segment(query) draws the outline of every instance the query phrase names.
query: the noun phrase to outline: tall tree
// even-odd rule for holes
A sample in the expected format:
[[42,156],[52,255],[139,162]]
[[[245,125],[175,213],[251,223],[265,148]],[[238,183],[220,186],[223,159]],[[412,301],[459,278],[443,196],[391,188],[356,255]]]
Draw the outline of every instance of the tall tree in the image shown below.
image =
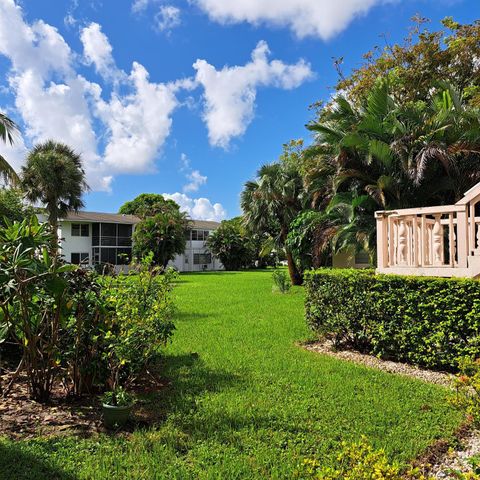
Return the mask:
[[343,96],[338,96],[335,100],[309,128],[316,136],[315,142],[305,156],[317,159],[317,163],[310,163],[315,172],[309,172],[309,187],[315,189],[320,185],[329,200],[322,206],[331,221],[327,223],[334,240],[340,248],[352,247],[365,248],[373,253],[375,242],[374,210],[379,210],[453,203],[461,197],[465,191],[480,180],[480,117],[478,109],[468,104],[462,92],[447,84],[433,85],[428,100],[406,105],[397,101],[390,93],[391,88],[386,80],[378,80],[360,106]]
[[293,285],[302,284],[302,276],[286,243],[291,223],[304,206],[305,200],[302,178],[299,171],[299,160],[302,154],[303,143],[299,141],[293,141],[283,146],[284,150],[278,162],[264,165],[258,170],[256,179],[246,183],[241,196],[241,206],[243,210],[246,225],[252,232],[260,234],[268,233],[275,241],[278,247],[285,249],[290,277]]
[[119,209],[119,213],[124,214],[136,215],[141,218],[144,218],[148,216],[153,216],[160,213],[165,213],[179,210],[180,208],[176,202],[170,199],[165,199],[161,194],[148,193],[144,193],[139,195],[134,199],[123,204]]
[[426,98],[429,94],[431,87],[440,80],[453,84],[464,93],[466,103],[473,106],[480,106],[480,47],[480,20],[467,24],[461,24],[448,17],[442,20],[443,30],[431,31],[428,27],[429,19],[416,16],[413,20],[413,26],[404,42],[391,45],[388,40],[383,47],[378,46],[363,56],[365,62],[345,77],[339,69],[340,79],[337,85],[337,90],[346,93],[347,97],[359,105],[368,94],[378,78],[391,78],[391,93],[395,101],[404,105]]
[[[0,138],[4,143],[12,145],[14,142],[15,135],[18,131],[17,125],[8,117],[4,114],[0,112]],[[21,181],[13,168],[4,157],[0,154],[0,175],[3,176],[4,180],[13,184],[16,185]]]
[[136,225],[134,233],[134,241],[133,252],[137,259],[143,258],[151,252],[153,253],[153,261],[155,265],[166,267],[169,261],[173,260],[177,254],[181,254],[185,251],[186,243],[186,233],[189,227],[189,221],[186,213],[181,212],[177,208],[168,212],[145,217],[141,222]]
[[253,266],[256,259],[256,247],[254,239],[249,235],[244,226],[241,217],[236,217],[232,219],[222,221],[219,227],[208,236],[206,244],[211,253],[220,259],[226,270],[239,270],[242,268]]
[[56,253],[58,249],[58,220],[71,211],[77,211],[84,206],[82,195],[88,188],[85,178],[85,174],[82,164],[80,155],[68,146],[64,144],[49,140],[44,143],[36,145],[27,156],[26,164],[22,169],[22,186],[28,200],[35,203],[41,202],[45,207],[48,216],[48,220],[53,230],[52,253]]

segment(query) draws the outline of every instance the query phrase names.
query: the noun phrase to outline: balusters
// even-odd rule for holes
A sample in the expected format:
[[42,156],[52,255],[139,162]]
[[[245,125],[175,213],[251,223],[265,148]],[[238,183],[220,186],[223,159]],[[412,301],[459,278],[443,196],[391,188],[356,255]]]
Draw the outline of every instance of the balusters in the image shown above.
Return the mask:
[[433,264],[437,266],[443,264],[443,258],[442,260],[443,254],[442,248],[443,234],[443,227],[440,220],[442,215],[435,215],[435,221],[432,232],[433,238]]
[[398,260],[400,265],[407,265],[407,230],[405,221],[402,217],[399,222],[398,235]]
[[[475,249],[477,250],[476,254],[478,254],[478,249],[480,249],[480,224],[475,224],[476,228],[476,242]],[[475,219],[472,220],[475,221]]]

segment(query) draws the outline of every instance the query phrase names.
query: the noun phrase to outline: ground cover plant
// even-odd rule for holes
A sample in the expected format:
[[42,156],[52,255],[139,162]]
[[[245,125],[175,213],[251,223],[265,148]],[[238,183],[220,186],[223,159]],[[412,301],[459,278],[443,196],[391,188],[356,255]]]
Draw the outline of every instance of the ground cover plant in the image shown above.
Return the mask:
[[0,441],[0,478],[120,479],[133,478],[177,479],[206,478],[303,478],[305,460],[336,469],[342,468],[338,459],[343,447],[341,442],[358,443],[363,436],[375,451],[383,448],[388,462],[402,466],[440,438],[450,439],[464,416],[446,401],[446,389],[423,382],[370,369],[307,351],[295,343],[310,335],[305,323],[303,288],[293,287],[288,295],[272,294],[272,280],[270,271],[258,271],[187,274],[181,275],[176,290],[178,310],[175,320],[177,329],[160,365],[167,387],[158,394],[146,397],[153,405],[160,421],[156,428],[138,430],[130,435],[101,436],[85,439],[71,437],[14,442],[6,440]]
[[307,298],[306,303],[306,316],[308,324],[318,336],[332,340],[337,348],[341,346],[386,358],[438,369],[457,370],[459,360],[464,357],[477,358],[480,354],[479,320],[480,282],[469,279],[452,279],[386,275],[375,275],[373,271],[321,269],[306,273]]

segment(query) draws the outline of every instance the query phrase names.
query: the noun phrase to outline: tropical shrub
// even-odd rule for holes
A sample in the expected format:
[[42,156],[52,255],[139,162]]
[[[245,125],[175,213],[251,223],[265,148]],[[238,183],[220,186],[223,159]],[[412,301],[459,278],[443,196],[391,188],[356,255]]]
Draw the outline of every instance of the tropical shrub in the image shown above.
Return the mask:
[[211,232],[207,239],[207,247],[212,254],[219,258],[226,270],[239,270],[242,268],[253,266],[255,259],[255,245],[242,223],[242,217],[222,221],[220,225],[215,231]]
[[160,268],[151,266],[152,254],[143,261],[136,271],[132,271],[127,275],[106,278],[103,294],[107,302],[110,313],[106,323],[106,329],[102,339],[105,343],[103,358],[110,373],[107,383],[110,388],[114,389],[119,386],[130,384],[136,377],[147,369],[150,363],[161,351],[173,333],[175,328],[172,318],[174,310],[174,305],[172,293],[176,273],[171,269],[167,270],[164,275],[160,275]]
[[185,251],[186,241],[186,234],[189,224],[186,214],[177,210],[173,210],[167,213],[159,213],[151,217],[147,217],[137,224],[134,233],[134,239],[133,254],[139,260],[147,256],[151,251],[153,254],[153,261],[155,265],[166,267],[169,261],[173,260],[177,254],[181,254]]
[[345,346],[383,357],[439,369],[457,369],[459,358],[466,356],[476,358],[480,356],[480,282],[467,279],[450,279],[385,275],[375,275],[373,271],[323,269],[306,273],[306,319],[310,327],[321,337],[331,339],[336,346]]
[[70,311],[60,338],[60,350],[62,354],[62,369],[63,383],[70,394],[77,396],[86,393],[92,393],[93,389],[103,388],[108,378],[108,366],[104,360],[106,345],[104,334],[107,329],[106,319],[110,316],[111,310],[103,292],[101,278],[93,271],[79,268],[67,274]]
[[35,216],[18,223],[12,223],[8,221],[6,227],[0,229],[0,323],[7,326],[11,334],[22,350],[21,364],[27,373],[32,397],[37,400],[48,401],[56,375],[61,363],[61,353],[59,349],[59,343],[62,327],[69,314],[71,306],[68,295],[68,283],[64,275],[76,266],[61,264],[49,254],[48,247],[52,245],[52,232],[46,224],[40,225]]
[[23,195],[20,190],[9,188],[0,188],[0,224],[3,224],[3,219],[6,218],[13,222],[14,221],[20,221],[27,217],[33,215],[33,208],[24,205],[23,200]]
[[291,286],[291,283],[288,276],[286,272],[282,270],[275,270],[272,275],[272,277],[274,284],[274,290],[276,290],[280,292],[281,293],[286,293],[290,290]]

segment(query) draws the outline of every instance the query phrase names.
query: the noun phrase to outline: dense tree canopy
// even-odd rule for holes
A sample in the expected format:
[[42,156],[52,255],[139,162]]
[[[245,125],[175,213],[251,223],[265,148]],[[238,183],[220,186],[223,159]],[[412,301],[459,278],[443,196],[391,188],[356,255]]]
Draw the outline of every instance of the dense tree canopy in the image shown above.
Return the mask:
[[186,233],[189,226],[189,221],[187,215],[177,209],[173,209],[166,213],[158,213],[152,216],[148,216],[135,226],[134,239],[133,255],[139,259],[143,258],[151,252],[153,255],[153,263],[160,266],[166,267],[169,261],[174,259],[175,255],[184,253],[186,242]]
[[239,270],[239,269],[253,266],[256,258],[256,246],[253,238],[247,231],[240,216],[229,220],[222,221],[218,229],[212,232],[207,239],[207,247],[212,254],[219,258],[226,270]]
[[142,218],[162,213],[162,214],[172,212],[178,211],[180,207],[174,200],[166,199],[161,195],[152,193],[144,193],[139,195],[134,199],[125,203],[125,204],[120,207],[119,213],[124,214],[136,215]]
[[424,101],[404,106],[393,97],[388,81],[378,80],[360,106],[340,94],[320,119],[311,123],[308,128],[315,133],[315,143],[306,152],[306,185],[329,221],[325,223],[337,248],[355,247],[373,251],[375,244],[374,210],[378,210],[453,203],[463,196],[464,192],[480,180],[480,118],[478,109],[469,105],[462,93],[449,84],[439,84]]
[[0,189],[0,224],[4,218],[6,218],[11,221],[22,221],[25,217],[33,214],[33,208],[26,206],[23,201],[23,195],[20,190],[3,188],[4,189]]
[[343,92],[355,103],[361,103],[368,94],[378,78],[388,78],[391,86],[391,94],[397,103],[407,104],[426,98],[432,87],[440,80],[453,84],[464,96],[465,102],[470,105],[480,107],[480,25],[480,21],[463,25],[456,22],[451,18],[445,18],[442,22],[444,30],[430,31],[426,26],[429,20],[415,16],[414,25],[404,43],[391,45],[387,41],[385,47],[376,47],[364,55],[364,64],[345,77],[340,70],[340,78],[336,91]]

